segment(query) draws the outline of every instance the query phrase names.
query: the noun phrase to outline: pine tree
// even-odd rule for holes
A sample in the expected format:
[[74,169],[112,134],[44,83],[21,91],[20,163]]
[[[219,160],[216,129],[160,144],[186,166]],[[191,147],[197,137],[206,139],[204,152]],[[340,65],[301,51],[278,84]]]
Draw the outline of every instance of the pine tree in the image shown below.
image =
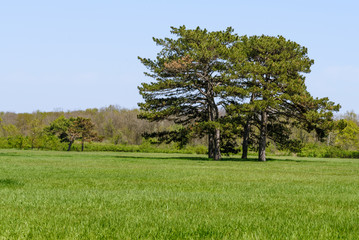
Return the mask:
[[246,154],[248,146],[249,132],[252,126],[258,127],[259,133],[257,137],[259,155],[258,157],[261,162],[266,160],[265,150],[267,143],[267,138],[271,138],[278,143],[283,144],[287,142],[290,134],[290,125],[296,125],[306,129],[309,131],[315,129],[321,137],[327,130],[331,128],[332,124],[333,111],[339,110],[340,106],[330,102],[327,98],[315,99],[308,92],[305,85],[305,77],[302,73],[309,73],[311,65],[315,62],[307,56],[307,49],[294,42],[287,40],[283,36],[274,37],[261,35],[261,36],[243,37],[239,44],[246,54],[248,60],[244,61],[237,61],[236,68],[242,78],[239,82],[246,92],[248,100],[244,103],[238,105],[237,110],[244,120],[243,147],[243,153],[242,157],[247,158]]
[[185,145],[190,137],[208,135],[208,157],[217,160],[221,158],[221,134],[220,107],[223,103],[222,94],[230,84],[231,80],[229,72],[230,65],[228,59],[234,45],[238,41],[238,37],[230,27],[225,31],[210,32],[205,29],[196,28],[192,30],[182,26],[178,28],[172,27],[171,33],[177,35],[176,39],[167,38],[163,39],[153,39],[156,44],[162,47],[155,60],[138,57],[150,72],[145,74],[155,80],[150,83],[142,83],[139,90],[145,102],[139,104],[141,111],[140,118],[152,121],[171,120],[183,127],[176,131],[162,132],[157,134],[163,139],[180,141]]

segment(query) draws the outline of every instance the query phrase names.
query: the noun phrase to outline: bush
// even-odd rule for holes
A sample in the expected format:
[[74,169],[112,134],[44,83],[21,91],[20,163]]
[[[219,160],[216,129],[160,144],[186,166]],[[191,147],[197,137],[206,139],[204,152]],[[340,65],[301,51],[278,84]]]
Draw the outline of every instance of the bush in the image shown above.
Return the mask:
[[344,150],[339,147],[333,146],[329,146],[317,144],[306,144],[302,149],[298,156],[303,157],[313,157],[334,158],[359,158],[359,151],[354,151]]
[[10,146],[9,146],[7,138],[1,137],[0,140],[0,148],[7,149],[5,148],[10,148]]
[[9,147],[11,148],[24,149],[30,149],[31,147],[30,142],[28,138],[21,135],[15,135],[17,136],[12,136],[7,139]]

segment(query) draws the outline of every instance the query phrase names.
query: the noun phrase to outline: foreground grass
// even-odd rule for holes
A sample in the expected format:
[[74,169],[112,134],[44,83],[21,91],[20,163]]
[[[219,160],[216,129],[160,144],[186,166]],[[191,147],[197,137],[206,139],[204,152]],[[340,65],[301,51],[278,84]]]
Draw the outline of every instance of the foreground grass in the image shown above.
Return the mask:
[[171,154],[122,153],[80,153],[0,150],[0,239],[209,239],[357,239],[359,233],[359,160],[351,159],[306,159],[285,157],[263,163],[254,161],[237,161],[233,159],[219,162],[207,161],[204,156]]

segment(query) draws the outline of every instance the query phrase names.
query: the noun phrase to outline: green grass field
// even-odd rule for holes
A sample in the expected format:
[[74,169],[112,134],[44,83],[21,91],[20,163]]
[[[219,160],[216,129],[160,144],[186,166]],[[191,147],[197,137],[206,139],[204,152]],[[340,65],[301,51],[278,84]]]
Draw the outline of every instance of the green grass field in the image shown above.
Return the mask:
[[359,159],[316,159],[285,157],[277,157],[264,163],[253,161],[240,161],[234,158],[219,162],[206,160],[205,156],[197,155],[131,153],[95,153],[0,150],[0,239],[358,239],[359,233]]

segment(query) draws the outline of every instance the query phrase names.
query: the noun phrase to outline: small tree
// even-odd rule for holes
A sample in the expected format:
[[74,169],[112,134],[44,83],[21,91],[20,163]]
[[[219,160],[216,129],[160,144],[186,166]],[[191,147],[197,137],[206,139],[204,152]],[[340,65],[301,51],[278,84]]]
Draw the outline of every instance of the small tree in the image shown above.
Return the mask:
[[337,121],[336,137],[335,141],[335,145],[341,147],[342,149],[349,150],[358,150],[359,148],[359,123],[358,116],[353,112],[348,112],[343,116],[342,117],[343,119]]
[[32,150],[34,147],[38,147],[39,149],[40,141],[40,140],[43,134],[43,130],[44,128],[40,119],[32,119],[28,124],[29,126],[28,135]]
[[81,139],[82,147],[82,152],[84,149],[84,141],[91,141],[96,139],[97,135],[94,131],[95,126],[91,121],[91,119],[80,117],[75,117],[77,118],[72,117],[68,119],[62,116],[52,122],[49,127],[46,128],[45,131],[51,134],[55,135],[63,142],[67,142],[69,143],[67,151],[70,151],[73,144],[77,139]]
[[74,124],[76,129],[79,133],[79,137],[81,138],[81,151],[85,150],[84,149],[84,143],[85,141],[89,142],[94,140],[97,138],[97,134],[94,131],[95,126],[89,118],[77,117],[76,119],[75,117]]
[[73,143],[74,143],[74,141],[80,137],[80,132],[79,132],[75,123],[75,118],[72,117],[68,119],[63,116],[62,116],[52,122],[49,127],[47,127],[45,131],[46,131],[51,134],[55,135],[59,138],[61,142],[68,142],[68,147],[67,151],[70,151]]

